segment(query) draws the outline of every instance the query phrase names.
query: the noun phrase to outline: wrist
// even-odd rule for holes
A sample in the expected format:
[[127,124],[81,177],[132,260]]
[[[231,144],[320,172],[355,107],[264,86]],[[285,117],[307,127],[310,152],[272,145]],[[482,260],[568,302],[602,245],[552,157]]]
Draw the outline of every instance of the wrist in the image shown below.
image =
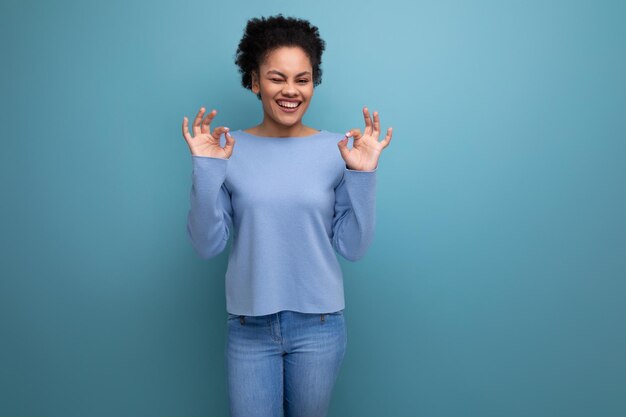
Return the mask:
[[351,167],[346,164],[344,168],[353,171],[360,171],[369,172],[376,171],[378,164],[377,164],[373,167],[360,167],[362,168]]

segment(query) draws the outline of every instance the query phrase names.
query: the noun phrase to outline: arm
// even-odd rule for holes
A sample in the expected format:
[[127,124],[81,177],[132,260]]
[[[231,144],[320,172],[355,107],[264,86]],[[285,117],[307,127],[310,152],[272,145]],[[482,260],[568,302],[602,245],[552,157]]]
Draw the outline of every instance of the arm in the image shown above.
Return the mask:
[[187,233],[196,252],[202,259],[209,259],[216,256],[224,250],[232,229],[232,219],[233,215],[230,195],[224,184],[228,159],[213,157],[196,156],[192,155],[193,170],[192,179],[192,186],[190,196],[190,209],[188,213]]
[[[367,249],[373,240],[375,227],[375,204],[376,172],[380,155],[383,149],[387,147],[391,140],[392,128],[388,128],[387,134],[381,143],[377,141],[380,134],[380,123],[378,112],[374,112],[374,119],[370,117],[368,109],[364,106],[363,111],[366,127],[363,135],[359,129],[352,129],[346,133],[344,138],[337,143],[342,157],[345,162],[344,176],[335,190],[335,212],[333,220],[333,248],[348,260],[355,261],[363,257]],[[348,139],[353,136],[353,145],[350,150],[347,145]]]
[[346,259],[350,261],[356,261],[364,256],[374,237],[376,208],[375,203],[376,179],[376,169],[367,171],[352,170],[346,167],[341,181],[335,189],[335,211],[332,224],[333,235],[332,242],[334,249]]

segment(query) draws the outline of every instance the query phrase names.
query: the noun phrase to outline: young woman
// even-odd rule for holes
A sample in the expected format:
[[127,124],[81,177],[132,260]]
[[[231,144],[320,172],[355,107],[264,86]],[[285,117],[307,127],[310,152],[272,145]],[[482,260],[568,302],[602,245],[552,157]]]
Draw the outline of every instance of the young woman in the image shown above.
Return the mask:
[[[321,58],[325,45],[316,27],[302,19],[279,16],[249,20],[237,51],[236,63],[242,76],[242,85],[256,94],[262,103],[263,117],[262,123],[244,130],[229,131],[228,127],[218,126],[211,133],[211,124],[217,112],[213,109],[204,119],[205,107],[201,108],[193,123],[193,136],[189,133],[187,117],[183,118],[182,131],[192,155],[193,171],[187,231],[194,248],[202,258],[209,259],[222,252],[232,233],[233,239],[226,275],[226,299],[228,330],[225,349],[230,411],[232,417],[259,417],[284,415],[293,417],[326,416],[331,395],[347,346],[342,272],[334,250],[352,262],[364,255],[374,236],[376,172],[380,155],[392,138],[391,127],[381,143],[379,115],[364,108],[365,130],[351,129],[344,135],[305,126],[302,119],[313,98],[314,87],[321,83]],[[349,137],[353,137],[353,147],[347,148]]]

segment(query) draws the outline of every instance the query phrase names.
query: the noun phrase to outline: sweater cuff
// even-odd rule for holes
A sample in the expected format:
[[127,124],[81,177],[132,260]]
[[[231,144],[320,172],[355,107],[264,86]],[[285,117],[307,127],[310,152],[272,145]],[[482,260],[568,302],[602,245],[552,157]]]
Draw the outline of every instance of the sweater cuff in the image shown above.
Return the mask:
[[354,170],[349,169],[346,167],[344,171],[344,179],[349,186],[350,189],[364,189],[369,190],[373,193],[376,187],[376,175],[377,169],[371,170],[370,171]]
[[376,167],[374,170],[353,170],[348,168],[347,165],[344,165],[345,172],[346,171],[357,172],[368,173],[372,173],[377,171],[378,165],[378,163]]
[[211,157],[207,156],[191,155],[193,161],[210,161],[214,160],[223,161],[228,161],[228,159],[227,158]]
[[192,155],[193,175],[193,183],[200,189],[210,189],[212,190],[219,189],[226,177],[227,165],[228,159],[224,158],[199,156]]
[[192,164],[194,169],[216,171],[220,171],[225,169],[227,165],[228,159],[224,158],[213,157],[201,156],[192,155]]

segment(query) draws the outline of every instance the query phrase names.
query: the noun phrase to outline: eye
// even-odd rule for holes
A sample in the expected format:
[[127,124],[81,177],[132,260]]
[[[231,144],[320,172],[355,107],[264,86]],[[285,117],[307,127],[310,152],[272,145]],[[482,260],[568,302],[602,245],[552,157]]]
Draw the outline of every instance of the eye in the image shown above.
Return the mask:
[[301,80],[299,80],[299,82],[305,84],[309,82],[309,80],[305,79]]
[[272,81],[276,82],[280,82],[283,80],[281,79],[274,78],[270,80],[272,80]]

